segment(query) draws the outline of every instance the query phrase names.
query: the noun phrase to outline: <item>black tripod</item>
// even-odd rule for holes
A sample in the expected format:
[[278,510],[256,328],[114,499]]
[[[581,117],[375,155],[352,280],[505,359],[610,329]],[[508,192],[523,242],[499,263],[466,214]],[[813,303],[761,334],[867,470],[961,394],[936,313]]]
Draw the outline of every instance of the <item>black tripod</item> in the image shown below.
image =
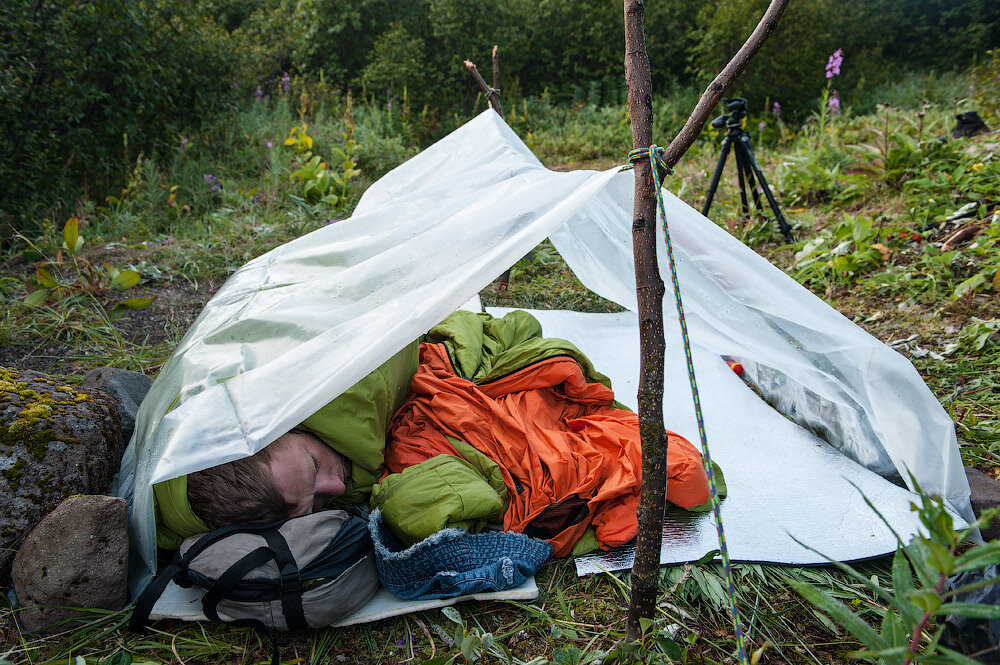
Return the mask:
[[723,169],[731,148],[735,146],[735,156],[744,218],[750,217],[747,191],[749,185],[756,210],[760,212],[762,208],[759,192],[755,182],[755,177],[775,216],[780,231],[788,242],[793,242],[791,227],[784,218],[777,202],[767,183],[751,149],[749,135],[742,129],[741,120],[747,114],[746,98],[727,98],[723,100],[729,113],[718,117],[711,122],[711,126],[720,131],[724,128],[729,129],[722,141],[721,153],[710,183],[702,214],[707,216],[720,180]]

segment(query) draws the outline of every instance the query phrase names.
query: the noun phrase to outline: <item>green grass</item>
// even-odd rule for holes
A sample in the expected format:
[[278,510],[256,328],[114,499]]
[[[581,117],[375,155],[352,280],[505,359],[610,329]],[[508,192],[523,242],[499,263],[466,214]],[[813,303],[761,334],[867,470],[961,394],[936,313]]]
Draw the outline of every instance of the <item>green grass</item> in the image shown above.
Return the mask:
[[[84,200],[71,209],[52,210],[27,241],[15,241],[5,254],[0,279],[0,339],[7,350],[74,382],[90,367],[108,364],[155,374],[202,303],[241,263],[329,221],[347,216],[368,184],[463,118],[449,119],[355,103],[334,93],[308,90],[303,106],[254,104],[182,135],[169,155],[137,158],[131,183],[113,200]],[[1000,465],[999,335],[986,334],[999,318],[1000,221],[991,223],[984,204],[1000,199],[1000,162],[996,137],[940,144],[957,106],[950,95],[968,80],[912,76],[852,103],[873,113],[835,118],[821,138],[815,122],[788,128],[771,116],[747,118],[755,151],[795,231],[796,242],[786,245],[769,219],[743,220],[730,163],[712,209],[714,219],[884,342],[918,336],[906,352],[955,421],[965,461],[995,476]],[[353,628],[316,630],[280,637],[284,662],[415,663],[455,653],[454,631],[507,643],[519,663],[540,657],[567,664],[617,650],[620,662],[630,662],[623,640],[628,575],[577,578],[568,560],[550,562],[538,576],[541,597],[530,603],[461,604],[461,625],[438,610]],[[760,653],[760,662],[826,663],[848,661],[848,652],[861,646],[829,618],[789,589],[789,579],[807,582],[825,591],[877,626],[887,610],[862,583],[831,569],[753,565],[735,566],[750,651]],[[124,631],[122,613],[98,617],[92,625],[49,638],[20,635],[7,608],[0,609],[0,662],[27,663],[144,663],[257,663],[267,659],[267,643],[250,630],[163,621],[141,637]],[[687,662],[730,663],[735,643],[716,565],[664,568],[659,613],[642,651],[647,662],[667,662],[679,652]],[[504,102],[509,122],[548,166],[605,168],[623,161],[632,140],[624,107],[555,107],[544,98]],[[111,324],[101,303],[81,297],[35,309],[22,302],[36,286],[33,273],[37,261],[57,255],[62,224],[72,215],[80,216],[86,258],[137,270],[144,279],[134,290],[159,296],[148,313],[131,313]],[[514,266],[509,290],[485,289],[483,300],[500,306],[608,311],[619,309],[583,288],[547,242]],[[304,203],[291,174],[303,160],[282,143],[292,128],[306,123],[315,153],[328,157],[351,137],[361,145],[356,159],[362,175],[350,182],[347,199],[335,206]],[[699,210],[719,149],[720,136],[707,131],[682,161],[666,186]],[[968,201],[981,203],[979,235],[944,252],[939,246],[954,229],[938,227],[945,216]],[[657,143],[667,144],[698,95],[689,89],[656,104]],[[992,70],[972,74],[982,99],[1000,99]],[[888,560],[863,565],[864,575],[891,579]],[[219,177],[223,191],[208,191],[205,173]],[[996,107],[979,107],[988,122],[997,123]],[[501,662],[487,649],[482,662]]]

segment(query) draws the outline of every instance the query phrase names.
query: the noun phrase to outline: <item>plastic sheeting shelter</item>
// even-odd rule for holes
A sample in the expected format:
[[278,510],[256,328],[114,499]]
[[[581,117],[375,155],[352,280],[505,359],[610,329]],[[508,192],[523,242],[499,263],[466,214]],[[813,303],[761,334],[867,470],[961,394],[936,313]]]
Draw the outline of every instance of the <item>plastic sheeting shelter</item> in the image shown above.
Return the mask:
[[[134,551],[133,590],[148,581],[156,561],[151,484],[252,454],[307,417],[470,298],[547,236],[586,287],[634,312],[636,308],[631,238],[633,174],[616,170],[558,173],[544,168],[499,116],[488,110],[376,182],[362,198],[352,217],[308,234],[252,260],[235,273],[208,304],[158,376],[143,404],[115,488],[130,500]],[[741,359],[752,382],[788,417],[819,433],[852,467],[907,480],[911,472],[924,490],[941,495],[957,513],[971,520],[969,493],[951,421],[907,360],[876,340],[680,200],[665,193],[691,339],[703,358],[728,354]],[[687,392],[665,400],[666,425],[696,441],[696,433],[674,426],[691,407]],[[741,426],[708,429],[710,446],[723,439],[741,443]],[[668,375],[683,373],[683,353],[675,346],[668,347]],[[718,402],[760,400],[742,384]],[[678,325],[669,292],[663,308],[669,334]],[[729,468],[730,504],[742,501],[732,485],[737,468]],[[586,323],[559,336],[589,336]],[[612,355],[597,367],[614,378]],[[626,404],[635,400],[619,384],[615,391]],[[771,520],[767,506],[757,506],[759,520]],[[666,270],[665,249],[660,241],[660,267]],[[848,501],[864,507],[859,493]],[[905,522],[903,536],[916,532]]]

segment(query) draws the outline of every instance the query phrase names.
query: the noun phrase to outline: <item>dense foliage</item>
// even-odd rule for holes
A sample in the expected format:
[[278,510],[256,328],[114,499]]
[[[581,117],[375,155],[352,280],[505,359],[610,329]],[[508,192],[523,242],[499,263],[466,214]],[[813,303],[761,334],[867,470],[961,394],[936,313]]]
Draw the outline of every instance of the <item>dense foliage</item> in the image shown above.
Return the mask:
[[0,5],[0,214],[15,222],[29,218],[38,206],[69,202],[74,195],[88,191],[102,196],[119,183],[130,161],[161,148],[175,131],[232,107],[238,56],[228,46],[228,36],[219,27],[192,14],[180,0],[142,1],[108,0],[74,3],[54,3],[14,0]]
[[[461,64],[468,57],[485,69],[494,43],[500,46],[504,98],[547,97],[556,103],[615,104],[625,99],[622,71],[622,7],[606,0],[500,0],[488,3],[459,0],[200,0],[91,0],[74,4],[13,0],[0,7],[0,217],[17,229],[38,229],[40,222],[81,195],[101,201],[123,185],[138,156],[160,155],[181,133],[243,102],[288,92],[288,80],[300,76],[389,105],[398,99],[425,117],[418,139],[427,140],[450,128],[438,122],[456,108],[468,112],[479,93]],[[804,119],[816,98],[807,76],[836,48],[843,48],[851,68],[839,82],[839,94],[852,97],[859,110],[871,110],[877,100],[864,96],[892,73],[915,67],[945,70],[971,64],[977,54],[1000,44],[1000,4],[989,0],[862,0],[847,4],[824,0],[799,0],[791,5],[774,36],[736,87],[756,109],[780,100],[787,118]],[[735,51],[756,23],[768,0],[663,0],[647,4],[647,34],[655,88],[661,93],[703,86]]]

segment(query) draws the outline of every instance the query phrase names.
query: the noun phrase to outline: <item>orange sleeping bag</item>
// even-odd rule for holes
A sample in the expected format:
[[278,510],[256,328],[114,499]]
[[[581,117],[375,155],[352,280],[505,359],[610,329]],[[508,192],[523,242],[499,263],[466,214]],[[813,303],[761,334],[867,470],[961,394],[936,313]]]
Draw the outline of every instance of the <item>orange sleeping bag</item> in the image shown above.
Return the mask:
[[[461,439],[483,453],[500,467],[510,500],[503,519],[503,528],[546,539],[553,545],[556,556],[566,556],[591,523],[595,526],[598,542],[605,548],[624,544],[636,536],[642,462],[637,413],[613,407],[614,393],[602,384],[587,382],[578,363],[568,355],[543,359],[495,381],[479,385],[456,375],[444,345],[423,343],[420,348],[420,365],[412,383],[412,393],[390,423],[385,460],[388,471],[395,473],[441,454],[460,455],[445,436]],[[707,502],[710,490],[700,453],[684,438],[669,431],[667,499],[685,509]]]

